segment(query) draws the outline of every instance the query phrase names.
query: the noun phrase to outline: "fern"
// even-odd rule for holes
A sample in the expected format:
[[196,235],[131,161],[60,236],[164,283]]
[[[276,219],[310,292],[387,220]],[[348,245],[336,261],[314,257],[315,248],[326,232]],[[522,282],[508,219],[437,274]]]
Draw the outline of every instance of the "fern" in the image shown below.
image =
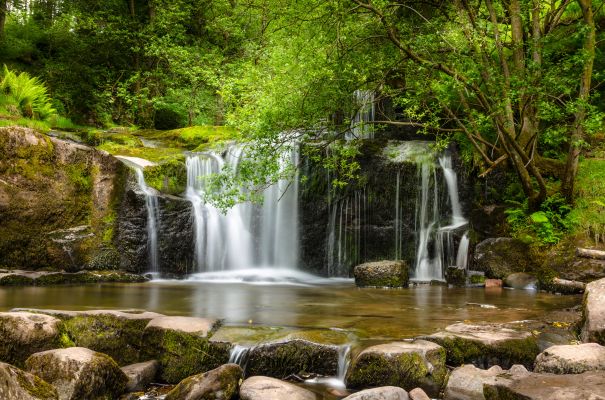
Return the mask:
[[37,77],[31,77],[28,73],[24,72],[18,74],[8,69],[5,64],[0,81],[0,92],[1,102],[7,110],[11,106],[17,109],[21,116],[33,119],[43,120],[47,119],[56,113],[55,109],[52,107],[51,100],[46,87]]

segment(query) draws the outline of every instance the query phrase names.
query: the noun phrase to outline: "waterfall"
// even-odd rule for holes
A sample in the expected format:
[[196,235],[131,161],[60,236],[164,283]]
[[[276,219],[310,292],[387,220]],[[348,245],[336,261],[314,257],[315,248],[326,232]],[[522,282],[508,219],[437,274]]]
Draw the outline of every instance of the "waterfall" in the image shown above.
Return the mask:
[[248,354],[251,348],[235,344],[236,345],[231,348],[228,363],[233,363],[239,365],[244,371],[248,358]]
[[439,163],[442,169],[447,186],[452,212],[451,222],[450,226],[453,228],[466,224],[467,220],[463,217],[459,201],[457,179],[456,172],[453,170],[452,165],[451,157],[448,153],[439,157]]
[[465,232],[460,241],[456,257],[456,266],[462,268],[467,269],[468,265],[468,259],[469,243],[468,232]]
[[159,272],[158,239],[158,222],[160,219],[158,201],[157,197],[152,189],[147,186],[142,168],[136,167],[135,169],[138,186],[145,195],[145,199],[147,214],[147,246],[149,257],[149,264],[150,272]]
[[343,385],[350,362],[349,353],[350,355],[351,345],[344,345],[339,348],[338,355],[338,362],[337,379],[343,383]]
[[355,100],[357,107],[357,111],[351,122],[351,131],[346,133],[345,138],[346,140],[357,139],[374,139],[374,128],[371,123],[375,118],[375,93],[371,90],[356,90],[354,93]]
[[[189,154],[186,161],[187,175],[187,184],[186,197],[192,202],[195,232],[194,243],[197,272],[237,270],[255,267],[278,267],[296,269],[298,264],[298,175],[292,181],[282,180],[264,190],[264,201],[262,206],[247,203],[237,204],[224,214],[212,205],[205,202],[210,189],[207,185],[207,179],[227,166],[237,172],[238,165],[244,155],[243,147],[239,146],[232,146],[222,155],[211,153],[197,153]],[[298,151],[292,151],[282,162],[283,168],[288,163],[298,163]]]

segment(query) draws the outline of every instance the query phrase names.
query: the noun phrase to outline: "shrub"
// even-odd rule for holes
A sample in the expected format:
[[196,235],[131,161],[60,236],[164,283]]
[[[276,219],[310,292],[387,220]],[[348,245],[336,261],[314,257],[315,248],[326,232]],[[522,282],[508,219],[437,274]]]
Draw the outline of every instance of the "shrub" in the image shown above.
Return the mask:
[[51,100],[46,87],[39,79],[24,72],[18,74],[10,70],[4,66],[0,82],[0,102],[5,109],[13,109],[18,112],[21,116],[33,119],[45,120],[55,114],[55,110],[52,106]]

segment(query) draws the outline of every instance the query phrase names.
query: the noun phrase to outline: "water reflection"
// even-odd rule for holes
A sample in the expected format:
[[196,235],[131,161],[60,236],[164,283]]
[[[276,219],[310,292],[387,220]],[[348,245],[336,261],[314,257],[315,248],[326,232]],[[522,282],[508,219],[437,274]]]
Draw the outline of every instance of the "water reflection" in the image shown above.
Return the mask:
[[556,296],[538,292],[511,290],[489,291],[482,289],[465,289],[423,286],[403,290],[358,289],[350,282],[331,284],[297,286],[276,284],[270,285],[231,283],[173,281],[123,285],[117,284],[59,287],[0,288],[0,309],[7,310],[16,307],[26,307],[64,309],[88,309],[109,308],[116,309],[139,308],[167,314],[200,316],[223,318],[227,324],[258,324],[309,327],[329,327],[356,330],[362,337],[385,338],[403,338],[432,332],[449,324],[461,321],[508,321],[537,318],[546,311],[570,307],[579,303],[581,299],[575,296]]

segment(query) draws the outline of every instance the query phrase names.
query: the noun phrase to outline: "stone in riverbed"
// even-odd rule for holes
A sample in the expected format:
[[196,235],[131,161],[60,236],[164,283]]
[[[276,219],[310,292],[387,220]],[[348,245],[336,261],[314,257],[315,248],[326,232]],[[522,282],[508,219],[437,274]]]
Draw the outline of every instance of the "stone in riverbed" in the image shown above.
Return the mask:
[[420,387],[430,395],[437,396],[445,381],[447,370],[445,366],[446,354],[442,347],[434,343],[423,340],[415,340],[410,342],[394,342],[370,347],[361,352],[353,361],[347,373],[346,380],[347,387],[356,388],[363,388],[377,386],[396,386],[408,390]]
[[516,289],[523,290],[536,290],[538,281],[535,277],[531,275],[526,273],[521,272],[519,273],[514,273],[507,276],[504,280],[505,286]]
[[405,390],[399,387],[389,386],[385,386],[376,388],[368,389],[355,393],[342,400],[409,400],[410,398]]
[[128,380],[126,387],[126,391],[131,392],[144,391],[155,379],[159,370],[159,363],[155,360],[151,360],[145,362],[128,365],[121,368],[125,375],[127,376]]
[[24,361],[33,353],[60,347],[60,320],[51,316],[24,312],[8,312],[4,313],[0,313],[0,361],[5,362],[19,366],[23,366]]
[[582,341],[587,342],[594,342],[605,345],[605,278],[589,283],[586,287],[583,303],[583,323],[581,335]]
[[540,353],[536,338],[529,332],[509,328],[513,325],[497,324],[474,325],[462,323],[458,323],[447,327],[442,331],[422,338],[437,343],[446,349],[448,365],[457,366],[470,363],[482,368],[488,368],[494,365],[498,365],[504,368],[508,368],[514,364],[521,364],[531,369],[536,356]]
[[180,382],[174,389],[167,394],[165,400],[229,400],[235,397],[238,392],[239,386],[243,376],[243,370],[236,364],[226,364],[207,372],[189,377]]
[[408,393],[410,400],[431,400],[429,396],[420,388],[415,388]]
[[38,377],[5,363],[0,362],[0,399],[31,400],[59,400],[57,390],[52,386]]
[[116,398],[125,391],[127,380],[126,376],[109,356],[82,347],[72,347],[72,348],[52,350],[33,354],[25,362],[28,372],[38,376],[54,386],[57,390],[61,400],[98,399],[111,398]]
[[[480,369],[470,364],[454,369],[449,376],[444,396],[444,400],[485,400],[483,393],[483,384],[490,382],[494,382],[499,375],[506,374],[512,378],[530,373],[522,365],[516,365],[505,371],[498,366],[494,366],[487,370]],[[505,379],[503,376],[498,379]]]
[[451,266],[446,269],[446,280],[448,284],[459,287],[463,287],[466,286],[466,269],[462,267]]
[[518,271],[530,271],[535,269],[535,264],[528,255],[530,250],[528,245],[516,239],[502,237],[497,238],[488,238],[478,244],[475,249],[473,263],[474,269],[485,272],[485,277],[490,278],[503,279],[508,275]]
[[214,342],[208,340],[220,324],[218,320],[190,317],[159,317],[150,321],[144,329],[142,341],[141,360],[157,359],[160,364],[160,378],[169,383],[177,383],[190,376],[211,370],[228,362],[230,346],[226,343]]
[[355,284],[359,287],[388,287],[395,288],[408,286],[409,278],[408,264],[404,261],[388,261],[370,262],[358,265],[354,269]]
[[261,376],[254,376],[245,380],[241,385],[239,395],[241,400],[316,400],[317,396],[312,392],[293,384],[269,377]]
[[605,347],[595,343],[587,343],[579,345],[567,345],[553,346],[548,348],[537,356],[534,369],[535,372],[543,372],[559,374],[579,374],[587,371],[600,370],[605,370]]
[[591,371],[580,374],[563,375],[530,373],[511,379],[507,376],[497,377],[495,381],[484,384],[484,395],[486,400],[569,400],[573,399],[600,400],[605,400],[605,371]]

